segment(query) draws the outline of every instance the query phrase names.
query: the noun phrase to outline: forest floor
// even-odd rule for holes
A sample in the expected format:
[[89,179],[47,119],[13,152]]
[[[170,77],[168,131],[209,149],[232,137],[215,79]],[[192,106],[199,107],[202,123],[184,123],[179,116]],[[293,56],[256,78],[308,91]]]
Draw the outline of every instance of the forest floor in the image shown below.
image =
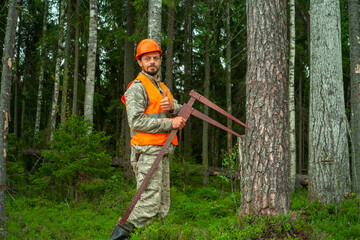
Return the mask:
[[[279,216],[272,218],[261,218],[254,216],[239,217],[238,209],[240,202],[240,194],[229,191],[229,184],[218,178],[211,178],[209,188],[187,185],[171,187],[172,205],[168,216],[164,219],[156,219],[148,226],[132,234],[130,239],[360,239],[359,202],[357,197],[353,195],[339,205],[331,204],[325,206],[319,203],[308,203],[307,196],[307,189],[298,190],[291,196],[292,204],[292,213],[286,216]],[[93,239],[97,240],[109,239],[114,225],[118,218],[125,210],[135,192],[135,185],[131,180],[126,189],[123,185],[115,186],[110,190],[98,195],[94,195],[91,199],[81,199],[78,204],[73,201],[53,202],[40,197],[8,196],[6,200],[7,224],[7,239]]]

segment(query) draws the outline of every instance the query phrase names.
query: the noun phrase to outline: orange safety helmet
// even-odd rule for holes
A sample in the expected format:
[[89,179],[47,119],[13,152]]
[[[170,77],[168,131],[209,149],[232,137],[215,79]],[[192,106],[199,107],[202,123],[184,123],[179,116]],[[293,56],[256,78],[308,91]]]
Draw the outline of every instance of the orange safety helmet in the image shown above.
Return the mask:
[[136,59],[138,59],[139,61],[140,56],[144,54],[144,53],[155,52],[159,52],[161,55],[162,51],[159,46],[157,42],[151,39],[144,39],[138,44],[137,48]]

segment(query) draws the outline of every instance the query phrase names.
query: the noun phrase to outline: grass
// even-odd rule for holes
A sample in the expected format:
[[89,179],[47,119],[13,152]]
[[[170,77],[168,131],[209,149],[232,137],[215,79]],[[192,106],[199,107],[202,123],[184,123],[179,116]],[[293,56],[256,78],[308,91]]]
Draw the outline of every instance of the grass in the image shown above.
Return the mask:
[[[212,186],[208,188],[187,185],[181,188],[171,187],[172,204],[169,214],[164,220],[156,219],[148,226],[133,233],[131,239],[280,239],[360,239],[359,200],[355,196],[351,196],[340,204],[336,206],[335,204],[323,205],[317,202],[309,204],[307,200],[307,189],[299,190],[291,196],[293,212],[287,216],[279,216],[271,218],[261,218],[253,216],[244,216],[240,219],[237,210],[240,203],[240,194],[233,194],[228,191],[221,191],[219,187]],[[83,199],[80,203],[70,202],[52,202],[40,197],[34,198],[28,198],[20,196],[8,197],[6,202],[7,222],[7,239],[94,239],[98,240],[108,239],[119,216],[123,214],[135,192],[135,186],[132,182],[129,190],[123,185],[119,185],[89,201]]]

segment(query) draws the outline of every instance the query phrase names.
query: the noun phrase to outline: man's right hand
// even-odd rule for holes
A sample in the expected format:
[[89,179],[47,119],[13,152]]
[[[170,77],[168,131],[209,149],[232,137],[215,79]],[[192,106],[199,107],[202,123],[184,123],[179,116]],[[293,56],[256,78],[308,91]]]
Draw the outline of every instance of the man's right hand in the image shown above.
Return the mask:
[[178,130],[180,130],[185,126],[186,120],[185,118],[179,116],[177,117],[172,118],[172,128]]

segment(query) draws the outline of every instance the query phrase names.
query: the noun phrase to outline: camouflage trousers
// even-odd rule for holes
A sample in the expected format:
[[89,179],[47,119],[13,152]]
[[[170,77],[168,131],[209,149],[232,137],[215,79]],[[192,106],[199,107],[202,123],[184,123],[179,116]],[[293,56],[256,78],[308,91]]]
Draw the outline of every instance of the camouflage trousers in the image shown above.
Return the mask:
[[[175,146],[171,144],[164,156],[157,169],[133,210],[128,219],[128,222],[138,228],[144,227],[148,223],[150,222],[153,217],[158,215],[164,217],[167,215],[170,207],[170,180],[169,159],[175,148]],[[137,182],[137,188],[139,188],[155,159],[159,153],[162,146],[150,145],[141,146],[139,145],[131,145],[131,164],[133,168]]]

